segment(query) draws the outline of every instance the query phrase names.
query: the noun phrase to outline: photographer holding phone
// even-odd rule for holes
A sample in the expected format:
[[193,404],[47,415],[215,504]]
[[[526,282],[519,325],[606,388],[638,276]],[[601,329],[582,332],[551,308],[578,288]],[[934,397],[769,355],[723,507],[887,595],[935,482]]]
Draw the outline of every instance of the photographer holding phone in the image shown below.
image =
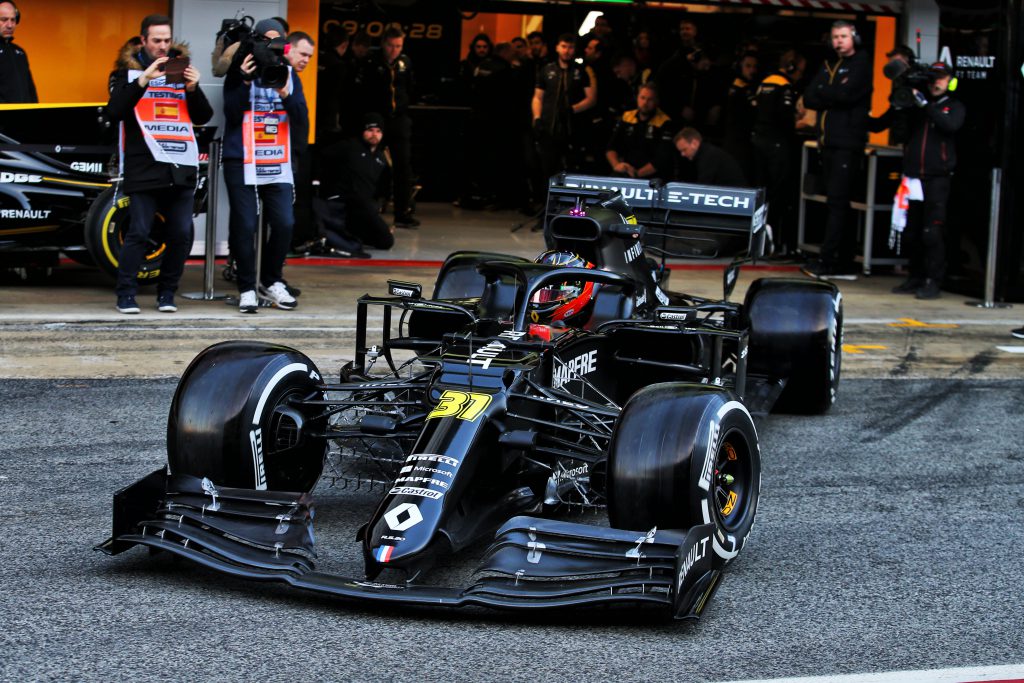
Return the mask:
[[117,68],[109,77],[110,98],[107,107],[110,117],[121,124],[120,147],[122,190],[129,198],[130,224],[120,256],[116,289],[118,310],[125,314],[141,311],[136,301],[137,275],[157,215],[164,217],[163,240],[166,246],[157,283],[157,307],[162,312],[175,312],[174,295],[193,241],[192,211],[198,171],[198,148],[192,124],[204,125],[213,115],[212,108],[198,85],[200,74],[187,60],[184,46],[172,46],[171,19],[162,15],[149,15],[141,23],[142,47],[135,52],[129,44],[118,59]]

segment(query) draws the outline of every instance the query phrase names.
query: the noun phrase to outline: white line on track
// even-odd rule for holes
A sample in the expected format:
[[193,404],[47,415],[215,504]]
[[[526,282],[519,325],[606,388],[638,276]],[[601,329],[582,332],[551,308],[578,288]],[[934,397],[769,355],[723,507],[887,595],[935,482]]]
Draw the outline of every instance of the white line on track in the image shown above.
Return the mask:
[[737,681],[732,683],[946,683],[979,683],[987,681],[1024,681],[1024,665],[1007,665],[1003,666],[974,667],[871,673],[831,676],[799,677]]
[[[193,321],[238,319],[232,312],[226,315],[211,314],[203,315],[191,315],[178,313],[173,315],[147,312],[140,315],[126,316],[122,314],[101,315],[83,319],[80,314],[46,314],[14,313],[0,314],[0,324],[39,323],[56,325],[67,324],[76,326],[95,322],[113,322],[117,321],[129,324],[151,320],[182,320]],[[1019,319],[937,319],[919,321],[928,324],[952,324],[964,326],[987,326],[1014,327],[1020,324]],[[335,321],[354,321],[356,317],[355,313],[325,315],[276,312],[268,312],[265,319],[277,315],[286,315],[288,320]],[[843,321],[847,324],[868,325],[886,325],[906,322],[901,318],[847,318]],[[258,327],[253,320],[252,327]]]
[[110,331],[123,333],[131,331],[144,332],[158,331],[163,332],[199,332],[210,331],[221,332],[226,331],[249,332],[257,331],[264,332],[355,332],[357,327],[324,326],[314,327],[300,327],[238,326],[189,326],[185,325],[165,326],[156,326],[142,325],[129,327],[119,326],[91,325],[76,325],[73,329],[97,332]]
[[1019,354],[1024,354],[1024,346],[997,346],[996,348],[1002,351],[1010,353]]
[[[273,320],[273,312],[265,317],[258,317],[254,320],[248,316],[222,315],[199,315],[163,314],[155,313],[136,315],[103,315],[84,318],[80,315],[18,314],[0,314],[0,324],[15,324],[22,323],[77,326],[97,322],[120,322],[128,326],[136,322],[158,321],[166,322],[177,321],[222,321],[243,319],[251,321],[248,326],[258,327],[258,320]],[[311,314],[303,315],[288,313],[287,320],[324,321],[354,321],[357,317],[355,313],[349,314],[317,315]]]
[[[954,324],[964,326],[1013,326],[1019,324],[1019,320],[1015,319],[1010,320],[996,319],[938,319],[934,320],[924,320],[918,321],[928,324]],[[881,324],[888,325],[893,323],[902,324],[906,321],[901,318],[884,319],[868,318],[844,318],[844,324],[857,324],[866,325]]]

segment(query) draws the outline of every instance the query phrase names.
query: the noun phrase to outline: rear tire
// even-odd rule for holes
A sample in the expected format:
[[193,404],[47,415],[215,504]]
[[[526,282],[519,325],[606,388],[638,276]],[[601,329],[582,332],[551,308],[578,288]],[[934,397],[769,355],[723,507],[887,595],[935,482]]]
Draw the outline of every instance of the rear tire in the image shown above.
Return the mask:
[[748,373],[786,380],[785,388],[773,408],[775,412],[806,414],[826,413],[836,401],[840,381],[843,326],[842,296],[833,283],[803,279],[765,278],[754,281],[747,293],[743,309],[743,323],[749,330]]
[[168,460],[170,472],[208,478],[218,485],[249,489],[304,492],[314,488],[322,473],[327,442],[308,433],[310,422],[319,414],[318,410],[292,405],[291,399],[324,398],[319,388],[321,377],[315,365],[304,355],[288,347],[254,342],[231,341],[211,346],[199,354],[185,372],[175,393],[168,421]]
[[710,523],[715,525],[713,565],[721,568],[740,552],[752,528],[758,503],[761,471],[757,435],[748,410],[729,392],[713,386],[682,383],[665,383],[648,386],[634,394],[624,407],[612,437],[608,467],[608,512],[612,527],[642,531],[655,527],[681,529]]
[[[122,194],[115,199],[115,188],[111,187],[101,193],[89,208],[84,227],[84,240],[86,247],[96,266],[112,277],[117,277],[120,254],[130,222],[129,197]],[[140,285],[154,282],[159,275],[161,262],[165,247],[160,238],[164,217],[158,213],[155,219],[155,224],[137,277]]]

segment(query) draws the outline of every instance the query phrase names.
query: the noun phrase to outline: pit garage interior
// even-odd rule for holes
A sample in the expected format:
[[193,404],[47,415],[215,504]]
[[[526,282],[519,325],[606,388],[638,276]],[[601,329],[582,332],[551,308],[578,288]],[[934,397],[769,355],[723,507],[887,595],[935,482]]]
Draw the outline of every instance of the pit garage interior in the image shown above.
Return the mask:
[[[176,36],[190,43],[200,65],[222,19],[240,15],[287,17],[292,27],[322,38],[327,27],[334,22],[378,36],[390,22],[404,26],[408,34],[406,50],[415,60],[419,101],[414,107],[414,167],[421,183],[420,202],[449,202],[456,198],[459,156],[446,151],[462,139],[469,109],[452,94],[458,68],[471,37],[482,30],[498,41],[539,29],[550,41],[565,31],[577,33],[596,12],[606,14],[619,34],[644,26],[675,26],[685,14],[695,18],[707,40],[732,45],[740,38],[756,39],[769,58],[794,45],[814,64],[826,56],[825,38],[830,23],[839,18],[855,20],[874,61],[873,115],[884,112],[891,83],[881,74],[886,52],[901,42],[916,48],[924,62],[942,59],[952,64],[959,80],[958,96],[967,104],[968,120],[958,139],[960,171],[955,178],[948,225],[950,272],[946,290],[976,297],[984,295],[988,278],[995,301],[1024,301],[1024,227],[1021,219],[1024,173],[1019,162],[1024,145],[1017,125],[1021,117],[1021,85],[1024,80],[1024,13],[1021,0],[883,0],[859,2],[832,0],[732,0],[704,3],[642,2],[603,2],[423,0],[320,2],[313,0],[175,0],[145,0],[128,5],[110,0],[24,2],[16,41],[27,49],[41,100],[40,105],[0,105],[0,131],[18,144],[3,142],[0,153],[28,145],[79,163],[107,163],[114,133],[98,122],[96,108],[106,100],[105,83],[114,56],[146,13],[166,13],[174,19]],[[891,167],[881,167],[876,187],[879,197],[888,197],[897,182]],[[315,116],[316,61],[302,76],[313,120]],[[204,70],[202,85],[218,110],[220,81]],[[24,228],[5,218],[0,221],[0,241],[16,240]],[[222,197],[217,224],[217,244],[226,243],[226,197]],[[884,230],[876,230],[873,251],[879,259],[887,257]],[[808,209],[808,241],[815,241],[816,206]],[[871,144],[886,145],[886,134],[873,134]],[[994,233],[998,242],[990,255],[989,238]],[[203,236],[202,215],[196,225],[198,239]],[[887,227],[888,215],[880,212],[880,219]],[[992,186],[998,169],[998,188]]]

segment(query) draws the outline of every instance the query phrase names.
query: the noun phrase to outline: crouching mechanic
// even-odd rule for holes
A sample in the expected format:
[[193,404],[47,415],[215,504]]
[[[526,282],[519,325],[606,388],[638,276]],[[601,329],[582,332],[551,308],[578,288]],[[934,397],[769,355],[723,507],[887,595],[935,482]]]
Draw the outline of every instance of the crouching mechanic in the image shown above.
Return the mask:
[[[121,150],[123,190],[129,198],[130,223],[119,257],[116,291],[118,311],[128,314],[141,312],[136,300],[138,270],[144,257],[153,223],[158,212],[163,216],[165,249],[157,282],[157,306],[161,312],[176,312],[174,297],[193,239],[192,210],[198,170],[198,147],[193,130],[193,123],[201,125],[209,121],[214,112],[198,85],[200,74],[192,65],[185,67],[181,78],[172,78],[164,73],[172,40],[171,19],[162,15],[149,15],[141,23],[142,48],[135,53],[129,48],[118,59],[118,68],[109,77],[110,97],[107,107],[111,117],[121,124]],[[183,46],[175,46],[174,50],[183,55]]]
[[[363,130],[359,138],[354,137],[331,146],[324,150],[323,157],[329,172],[325,174],[325,184],[328,191],[343,206],[345,231],[351,236],[376,249],[390,249],[394,244],[393,230],[383,219],[380,212],[381,198],[385,195],[390,173],[386,152],[382,142],[384,118],[376,113],[367,113],[363,121]],[[329,246],[345,249],[343,245],[332,243],[331,235],[326,235]]]
[[[294,309],[298,304],[285,285],[282,273],[284,261],[291,243],[294,225],[291,127],[308,131],[308,111],[300,80],[290,65],[286,67],[288,74],[282,85],[275,87],[276,83],[265,84],[260,80],[253,54],[248,54],[226,74],[224,88],[225,131],[224,135],[223,166],[230,207],[229,234],[230,251],[236,263],[240,313],[257,313],[259,298],[281,309]],[[258,199],[262,200],[266,224],[272,228],[264,243],[258,283],[256,261],[256,236],[259,222]],[[274,20],[261,20],[253,30],[271,39],[284,37],[284,27]]]

